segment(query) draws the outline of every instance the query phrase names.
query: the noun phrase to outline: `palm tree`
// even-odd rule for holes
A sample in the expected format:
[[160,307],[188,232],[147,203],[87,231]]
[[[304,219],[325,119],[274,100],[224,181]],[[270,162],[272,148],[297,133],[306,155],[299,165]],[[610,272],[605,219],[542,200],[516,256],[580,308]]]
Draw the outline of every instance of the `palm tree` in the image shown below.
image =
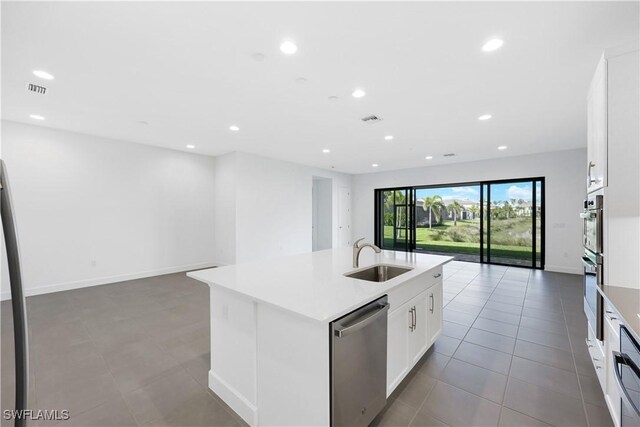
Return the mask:
[[446,209],[442,197],[438,195],[436,195],[429,197],[425,197],[423,203],[423,210],[428,211],[429,228],[432,228],[432,211],[437,223],[440,222],[440,214],[441,210]]
[[[389,209],[389,210],[393,210],[394,205],[405,205],[406,196],[405,192],[400,190],[396,190],[393,192],[390,191],[384,192],[384,201],[385,207]],[[394,199],[394,194],[395,196],[395,202]]]
[[503,211],[505,214],[507,219],[511,217],[513,213],[513,209],[511,205],[508,201],[505,201],[503,205]]
[[454,226],[457,226],[457,216],[461,215],[463,207],[457,200],[454,200],[446,207],[453,216],[454,222]]

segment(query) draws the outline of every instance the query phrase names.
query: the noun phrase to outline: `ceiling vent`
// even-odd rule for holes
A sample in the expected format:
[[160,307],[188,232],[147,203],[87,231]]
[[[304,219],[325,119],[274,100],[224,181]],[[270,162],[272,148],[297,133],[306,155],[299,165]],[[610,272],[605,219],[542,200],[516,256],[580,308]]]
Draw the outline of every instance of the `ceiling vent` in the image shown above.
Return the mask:
[[43,86],[40,86],[35,84],[29,83],[27,87],[27,90],[31,92],[44,95],[45,93],[46,95],[47,88]]
[[443,155],[445,157],[452,157],[456,155],[453,153],[448,153]]
[[382,121],[383,119],[375,115],[371,115],[363,118],[361,120],[366,123],[374,123]]

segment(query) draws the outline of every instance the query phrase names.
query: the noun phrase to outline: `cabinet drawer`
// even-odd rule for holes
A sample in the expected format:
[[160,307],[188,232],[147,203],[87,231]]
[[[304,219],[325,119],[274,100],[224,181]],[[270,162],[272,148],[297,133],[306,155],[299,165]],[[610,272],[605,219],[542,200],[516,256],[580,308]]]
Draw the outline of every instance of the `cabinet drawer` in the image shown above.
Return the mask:
[[612,309],[611,304],[605,303],[604,308],[604,315],[605,325],[609,327],[611,331],[614,335],[614,339],[619,342],[620,335],[619,337],[620,331],[620,323],[619,316],[616,311]]
[[606,390],[605,366],[604,351],[601,346],[600,342],[596,339],[592,329],[589,324],[588,329],[588,336],[586,339],[586,344],[599,381],[601,386],[603,390]]
[[425,290],[442,281],[442,267],[440,266],[423,273],[404,284],[388,292],[388,299],[390,306],[390,311],[393,311]]

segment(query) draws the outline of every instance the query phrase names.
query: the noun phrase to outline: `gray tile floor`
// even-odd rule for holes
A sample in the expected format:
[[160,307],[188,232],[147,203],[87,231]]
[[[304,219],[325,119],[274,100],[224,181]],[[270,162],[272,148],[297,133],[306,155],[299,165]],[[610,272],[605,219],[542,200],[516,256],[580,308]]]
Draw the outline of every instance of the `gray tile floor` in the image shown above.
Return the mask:
[[[245,423],[207,388],[209,361],[209,287],[181,274],[168,275],[27,298],[31,359],[31,374],[30,407],[36,409],[69,409],[71,420],[59,424],[73,426],[138,426],[146,425],[237,426]],[[1,306],[2,331],[1,396],[2,409],[13,407],[14,393],[13,341],[10,303],[6,300]],[[33,422],[29,425],[56,424]],[[14,425],[3,419],[2,425]]]
[[[445,299],[444,334],[393,394],[384,412],[372,424],[377,425],[408,426],[454,425],[459,426],[501,425],[523,425],[609,426],[611,422],[585,346],[586,321],[582,312],[581,277],[520,269],[455,262],[445,268],[444,295]],[[28,298],[31,362],[30,406],[35,409],[69,409],[72,419],[59,424],[79,426],[140,426],[144,425],[237,426],[245,423],[206,387],[209,358],[209,314],[208,287],[181,274],[174,274]],[[1,375],[1,409],[13,406],[13,345],[10,303],[1,303],[2,326]],[[29,425],[55,424],[33,422]],[[13,425],[3,420],[2,425]]]
[[585,344],[587,326],[583,311],[581,276],[528,270],[519,268],[452,262],[444,269],[444,327],[442,336],[392,395],[385,409],[374,421],[375,426],[592,426],[611,426],[612,422]]

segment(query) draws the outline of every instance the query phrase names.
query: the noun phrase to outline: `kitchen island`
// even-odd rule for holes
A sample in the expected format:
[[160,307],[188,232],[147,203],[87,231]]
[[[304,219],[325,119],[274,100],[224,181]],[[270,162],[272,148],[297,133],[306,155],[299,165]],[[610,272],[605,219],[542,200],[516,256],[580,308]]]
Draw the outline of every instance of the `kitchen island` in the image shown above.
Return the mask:
[[[376,254],[367,249],[362,252],[359,269],[352,268],[352,249],[348,247],[191,272],[187,275],[210,285],[211,315],[211,368],[209,374],[209,387],[250,425],[330,425],[330,323],[386,294],[389,301],[387,351],[387,397],[438,337],[442,328],[442,265],[450,261],[452,257],[389,251]],[[371,282],[347,277],[343,274],[365,269],[375,263],[409,267],[410,271],[383,282]]]

